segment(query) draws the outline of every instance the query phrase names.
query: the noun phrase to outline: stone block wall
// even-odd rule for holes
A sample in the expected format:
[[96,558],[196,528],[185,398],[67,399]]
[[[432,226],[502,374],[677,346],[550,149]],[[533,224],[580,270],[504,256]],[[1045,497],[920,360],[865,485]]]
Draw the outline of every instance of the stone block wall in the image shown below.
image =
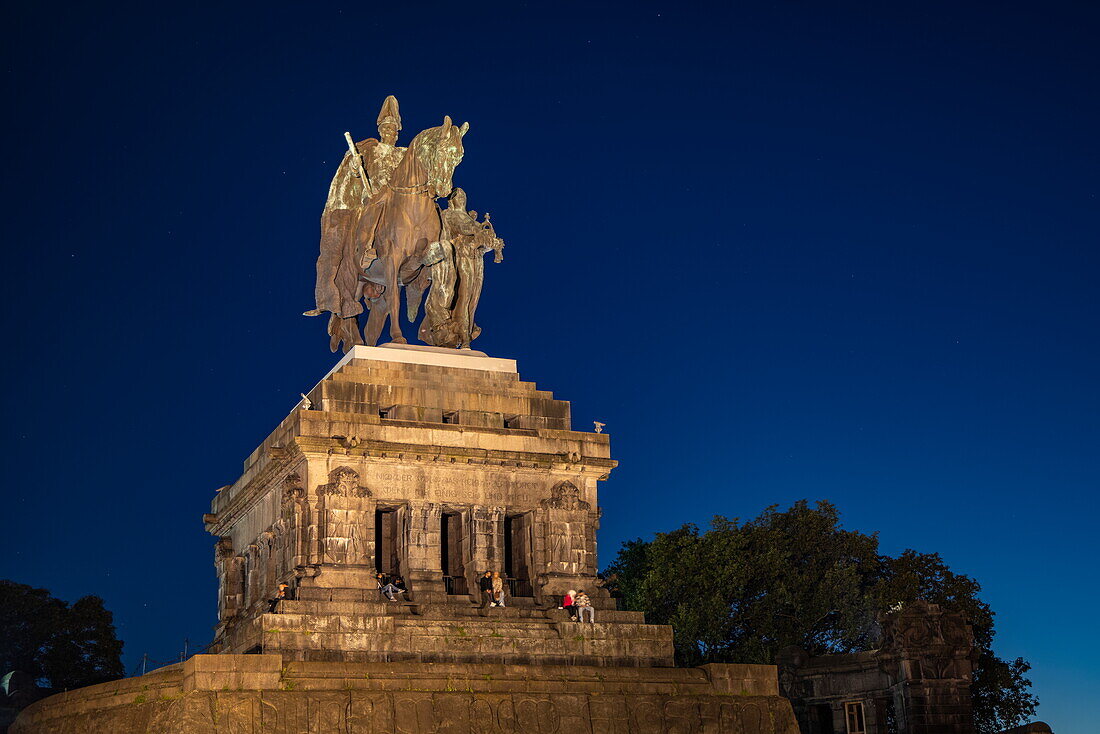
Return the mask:
[[[248,457],[242,477],[219,492],[204,520],[216,540],[216,565],[220,584],[218,650],[235,653],[276,650],[291,659],[337,659],[342,650],[348,660],[584,661],[597,665],[671,665],[671,632],[602,616],[600,632],[556,632],[553,612],[567,589],[585,589],[600,613],[614,614],[614,603],[597,583],[596,533],[599,521],[596,486],[614,467],[607,435],[569,430],[569,404],[519,378],[512,362],[462,353],[425,352],[407,348],[357,348],[309,393],[310,407],[300,406]],[[471,607],[481,602],[477,580],[487,570],[509,577],[509,605],[539,612],[468,639],[434,632],[430,620],[451,619],[455,628],[481,629],[481,622],[467,622]],[[378,570],[403,576],[412,619],[380,606],[374,577]],[[275,624],[267,619],[268,602],[280,582],[288,583],[294,600],[316,604]],[[353,615],[342,605],[359,602]]]
[[15,723],[11,734],[329,734],[336,732],[347,734],[575,734],[579,732],[637,734],[704,731],[743,734],[800,734],[789,703],[775,693],[774,666],[708,666],[696,669],[599,668],[582,666],[462,665],[409,663],[287,662],[274,655],[196,656],[183,665],[47,698],[28,707]]
[[937,605],[917,602],[882,617],[883,638],[879,649],[850,654],[812,657],[794,647],[781,652],[779,661],[781,692],[792,700],[803,734],[830,734],[847,730],[848,706],[858,706],[867,734],[972,734],[975,730],[970,689],[973,651],[972,633],[963,616],[943,612]]

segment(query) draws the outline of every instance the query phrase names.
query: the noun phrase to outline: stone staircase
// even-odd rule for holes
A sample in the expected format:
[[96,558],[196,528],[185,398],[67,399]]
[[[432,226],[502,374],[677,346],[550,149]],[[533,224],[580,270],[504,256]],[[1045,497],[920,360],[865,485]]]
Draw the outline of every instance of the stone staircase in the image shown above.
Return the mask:
[[378,601],[377,593],[354,589],[305,589],[307,598],[281,601],[278,614],[263,614],[250,621],[240,649],[226,652],[253,652],[281,654],[284,660],[309,661],[469,663],[657,667],[673,666],[671,628],[645,624],[642,613],[598,610],[596,623],[573,622],[564,610],[536,607],[529,599],[510,607],[482,608],[456,596],[456,602],[444,604]]

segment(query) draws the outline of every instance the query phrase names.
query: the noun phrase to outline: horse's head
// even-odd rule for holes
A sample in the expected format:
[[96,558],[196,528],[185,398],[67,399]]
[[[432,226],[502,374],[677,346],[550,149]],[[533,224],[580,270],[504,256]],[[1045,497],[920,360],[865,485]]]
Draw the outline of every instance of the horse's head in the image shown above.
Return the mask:
[[462,139],[469,128],[469,123],[464,123],[460,126],[454,125],[448,115],[441,126],[427,129],[417,135],[413,142],[412,147],[428,176],[429,191],[433,197],[438,198],[448,196],[453,188],[452,175],[464,154]]

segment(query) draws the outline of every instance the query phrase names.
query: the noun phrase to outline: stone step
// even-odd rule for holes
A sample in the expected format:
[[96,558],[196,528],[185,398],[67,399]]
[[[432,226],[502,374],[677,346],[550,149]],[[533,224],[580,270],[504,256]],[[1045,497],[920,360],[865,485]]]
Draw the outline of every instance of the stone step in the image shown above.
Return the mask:
[[407,631],[414,635],[423,636],[465,637],[469,636],[492,637],[510,636],[517,637],[535,637],[553,639],[560,638],[560,629],[557,623],[537,620],[427,620],[420,618],[394,618],[394,628],[396,632]]
[[548,620],[518,619],[490,619],[472,618],[459,620],[425,619],[414,615],[398,616],[351,614],[267,613],[261,618],[264,631],[315,633],[372,633],[392,635],[404,632],[417,636],[480,636],[499,637],[503,635],[519,637],[559,638],[562,634],[562,627],[572,627]]
[[395,602],[324,601],[284,600],[279,604],[278,614],[340,615],[379,616],[413,615],[419,613],[418,604]]
[[574,623],[531,619],[471,618],[456,620],[435,620],[412,616],[266,614],[255,620],[251,632],[239,652],[251,649],[282,654],[287,661],[343,660],[349,662],[386,662],[413,661],[441,663],[561,664],[610,666],[669,666],[673,664],[671,628],[651,625]]
[[484,608],[474,605],[430,605],[426,604],[421,606],[419,613],[422,618],[429,619],[453,619],[480,618],[549,620],[548,611],[543,609],[529,607],[511,606],[506,607]]
[[294,688],[303,690],[350,689],[370,686],[388,690],[432,690],[438,688],[478,693],[509,691],[513,692],[546,693],[560,690],[610,694],[701,694],[713,691],[708,669],[714,669],[715,677],[728,677],[735,680],[742,695],[765,695],[772,692],[774,673],[763,666],[728,666],[732,672],[712,665],[699,668],[654,667],[605,667],[582,665],[539,665],[536,669],[502,664],[455,664],[440,662],[427,665],[410,662],[326,662],[297,661],[286,663],[281,674],[284,681],[293,681]]
[[[322,615],[403,616],[415,615],[425,619],[441,620],[477,618],[548,620],[558,622],[571,622],[568,612],[562,609],[543,609],[520,603],[504,607],[487,608],[467,602],[457,601],[460,597],[455,597],[455,603],[435,604],[380,601],[285,600],[279,604],[279,613]],[[595,610],[596,619],[601,623],[645,624],[644,614],[640,612],[625,611]],[[529,601],[525,599],[517,602]]]
[[429,365],[421,365],[403,364],[399,366],[363,361],[351,361],[333,374],[356,372],[367,373],[383,376],[387,379],[417,378],[422,379],[433,378],[439,382],[449,382],[454,380],[467,381],[484,384],[495,385],[515,384],[520,382],[518,373],[508,372],[496,372]]
[[[645,616],[642,612],[596,609],[594,613],[595,620],[601,623],[623,623],[645,625]],[[562,622],[569,622],[573,621],[565,609],[552,609],[545,612],[547,618]]]
[[[300,587],[297,591],[297,601],[317,601],[348,602],[390,604],[377,588],[371,589],[353,588]],[[401,596],[408,601],[409,593]]]
[[329,378],[333,381],[354,382],[365,385],[391,387],[410,387],[445,390],[452,392],[469,389],[473,392],[484,393],[487,387],[493,394],[500,394],[516,396],[526,396],[533,395],[544,398],[552,398],[552,391],[539,390],[534,382],[524,381],[507,381],[488,386],[484,381],[464,378],[449,378],[444,382],[430,376],[416,375],[412,376],[402,375],[396,377],[373,369],[353,367],[342,370]]

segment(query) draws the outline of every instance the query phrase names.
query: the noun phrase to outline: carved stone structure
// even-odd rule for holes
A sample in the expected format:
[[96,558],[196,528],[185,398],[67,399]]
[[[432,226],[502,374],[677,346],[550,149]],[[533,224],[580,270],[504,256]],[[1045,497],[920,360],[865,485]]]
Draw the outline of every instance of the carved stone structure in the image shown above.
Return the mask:
[[[481,330],[474,320],[484,276],[484,254],[504,248],[489,218],[467,210],[465,192],[452,186],[468,125],[443,124],[418,133],[405,149],[396,145],[401,120],[396,99],[388,96],[377,119],[379,138],[356,142],[350,135],[323,211],[313,314],[329,313],[330,348],[346,354],[247,459],[241,477],[218,492],[203,522],[214,537],[218,621],[211,652],[141,676],[53,696],[24,710],[12,734],[331,734],[376,734],[644,732],[701,731],[746,734],[799,734],[790,702],[780,697],[774,665],[709,665],[694,669],[674,668],[671,627],[646,624],[642,613],[619,611],[596,577],[597,486],[614,467],[607,434],[573,431],[568,403],[520,378],[514,361],[468,350]],[[398,321],[403,287],[410,322],[427,292],[420,336],[433,347],[407,346]],[[577,621],[557,605],[568,590],[587,592],[596,620]],[[478,582],[487,572],[504,577],[503,600],[482,592]],[[391,344],[374,346],[388,319]],[[371,310],[362,333],[358,319],[366,302]]]
[[803,734],[832,734],[858,730],[870,734],[973,734],[974,728],[970,689],[973,649],[972,632],[961,615],[942,612],[937,605],[919,602],[882,617],[883,639],[879,649],[851,654],[811,657],[795,647],[786,650],[779,656],[781,693],[791,699]]
[[[241,478],[218,492],[204,521],[214,540],[214,560],[220,584],[215,654],[207,654],[142,676],[62,694],[30,706],[19,718],[14,734],[98,732],[330,734],[510,732],[534,733],[711,731],[744,734],[799,734],[790,703],[781,697],[774,665],[710,665],[692,669],[673,668],[672,628],[646,624],[641,613],[618,611],[596,578],[597,485],[613,468],[608,435],[571,430],[569,404],[519,378],[514,362],[464,350],[389,345],[355,348],[340,361],[294,410],[246,460]],[[480,606],[476,579],[486,570],[500,572],[509,579],[505,608]],[[595,623],[573,622],[557,602],[568,589],[585,589],[596,607]],[[405,577],[410,597],[393,603],[381,596],[374,577],[379,570]],[[294,592],[270,614],[270,600],[280,582],[289,582]]]
[[[277,652],[288,660],[322,660],[585,664],[611,666],[671,666],[671,629],[643,624],[640,613],[618,612],[596,579],[597,485],[613,468],[607,435],[571,431],[568,404],[518,378],[514,361],[490,358],[475,352],[392,345],[354,348],[307,396],[314,409],[296,409],[249,459],[240,480],[219,492],[205,520],[216,537],[216,563],[220,584],[218,648],[226,653]],[[601,621],[579,636],[558,602],[567,589],[587,589]],[[501,572],[508,579],[508,605],[486,617],[478,596],[478,578],[486,571]],[[378,594],[375,574],[401,575],[409,586],[409,602],[395,605]],[[292,599],[280,603],[279,614],[268,614],[269,601],[280,581],[292,585]]]
[[89,732],[171,734],[530,734],[715,732],[799,734],[788,702],[776,695],[773,666],[711,665],[695,669],[432,664],[400,663],[284,663],[278,655],[198,655],[187,661],[148,674],[53,696],[24,710],[11,733],[85,734]]

